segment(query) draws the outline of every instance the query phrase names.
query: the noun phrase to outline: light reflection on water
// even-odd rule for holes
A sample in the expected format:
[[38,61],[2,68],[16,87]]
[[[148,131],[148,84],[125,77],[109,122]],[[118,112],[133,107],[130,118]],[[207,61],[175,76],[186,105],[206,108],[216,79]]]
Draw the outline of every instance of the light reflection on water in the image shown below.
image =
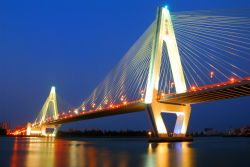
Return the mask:
[[182,143],[168,144],[164,143],[156,144],[148,144],[145,140],[139,141],[114,141],[105,139],[104,141],[92,141],[90,140],[86,142],[82,141],[76,141],[48,138],[15,138],[13,146],[10,164],[11,167],[25,166],[29,167],[48,166],[84,166],[95,167],[100,166],[107,167],[114,166],[125,167],[133,165],[150,167],[154,166],[165,167],[175,164],[178,166],[191,167],[192,165],[191,161],[193,152],[188,147],[188,143]]
[[148,167],[156,166],[159,167],[169,167],[173,166],[188,167],[193,167],[194,165],[193,160],[194,162],[194,151],[188,147],[189,143],[185,142],[181,143],[160,143],[156,144],[154,143],[149,143],[148,146],[148,154],[145,158],[145,162],[146,162],[145,166]]
[[21,167],[19,166],[32,167],[62,167],[67,166],[72,167],[76,166],[99,167],[129,167],[133,166],[140,167],[174,167],[217,166],[248,166],[250,163],[249,154],[250,156],[250,138],[240,139],[226,139],[220,138],[198,139],[191,143],[187,142],[179,143],[149,143],[144,139],[81,139],[73,140],[67,139],[39,138],[0,138],[0,166]]
[[[116,165],[117,162],[119,162],[119,166],[124,167],[128,166],[128,154],[122,152],[117,154],[110,151],[113,151],[102,147],[102,145],[96,146],[95,142],[87,141],[89,142],[77,141],[73,141],[60,139],[46,138],[15,138],[13,144],[11,159],[9,163],[11,167],[28,166],[26,167],[51,166],[86,166],[93,167],[100,166],[107,167]],[[111,158],[118,158],[116,162],[116,159]]]

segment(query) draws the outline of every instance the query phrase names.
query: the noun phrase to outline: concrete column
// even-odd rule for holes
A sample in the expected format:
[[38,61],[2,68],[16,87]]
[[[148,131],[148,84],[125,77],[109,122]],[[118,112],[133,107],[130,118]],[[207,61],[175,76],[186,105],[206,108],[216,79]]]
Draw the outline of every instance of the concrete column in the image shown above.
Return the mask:
[[158,10],[155,36],[153,46],[150,63],[146,93],[145,99],[146,109],[155,134],[158,137],[164,137],[168,136],[167,130],[162,117],[161,113],[164,112],[172,113],[177,115],[177,119],[174,131],[175,136],[185,136],[187,129],[189,119],[191,110],[190,105],[180,104],[167,104],[158,102],[158,88],[160,75],[160,71],[162,55],[162,50],[163,42],[165,42],[167,46],[168,54],[171,68],[174,80],[176,93],[181,93],[186,92],[186,85],[182,66],[177,44],[176,40],[173,26],[170,13],[167,8],[162,7]]

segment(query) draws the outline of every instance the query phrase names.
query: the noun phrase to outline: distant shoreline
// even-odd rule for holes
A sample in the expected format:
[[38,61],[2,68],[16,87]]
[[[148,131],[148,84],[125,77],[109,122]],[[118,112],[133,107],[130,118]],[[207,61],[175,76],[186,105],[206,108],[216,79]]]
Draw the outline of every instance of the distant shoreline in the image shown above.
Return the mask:
[[[79,136],[69,135],[67,136],[56,136],[56,138],[72,138],[70,137],[79,138],[151,138],[148,136]],[[250,137],[249,135],[242,136],[230,135],[217,135],[219,136],[215,135],[217,136],[193,136],[191,137],[198,138],[202,138],[211,137],[211,138],[215,137],[232,138],[243,137],[245,138]],[[21,135],[15,135],[17,136],[11,135],[0,135],[0,137],[22,137],[26,138],[31,137],[42,137],[46,138],[46,136],[41,136],[35,135],[31,136]]]
[[[56,137],[59,138],[70,138],[74,137],[75,138],[79,137],[86,138],[148,138],[155,137],[153,133],[151,131],[141,130],[126,130],[116,131],[108,130],[90,129],[86,129],[82,131],[74,129],[70,129],[67,131],[58,130]],[[246,126],[242,128],[240,128],[232,129],[228,131],[222,132],[212,128],[206,128],[202,131],[198,131],[189,133],[185,136],[200,137],[250,137],[250,126]],[[39,135],[35,135],[31,136],[21,135],[16,136],[14,135],[8,135],[7,132],[8,130],[1,128],[0,129],[0,137],[10,136],[11,137],[42,137]],[[174,136],[171,132],[169,136]]]

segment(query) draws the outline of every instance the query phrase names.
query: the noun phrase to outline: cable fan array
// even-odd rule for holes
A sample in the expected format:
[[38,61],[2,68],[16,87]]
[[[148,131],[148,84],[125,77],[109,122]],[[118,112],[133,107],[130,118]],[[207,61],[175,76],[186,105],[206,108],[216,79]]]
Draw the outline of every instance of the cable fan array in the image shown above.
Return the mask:
[[[187,89],[194,89],[198,87],[203,87],[207,85],[211,85],[216,83],[220,83],[244,78],[250,76],[250,10],[246,9],[242,9],[240,10],[222,10],[206,11],[184,12],[180,12],[172,14],[172,19],[179,51],[182,63],[185,78],[187,86]],[[166,93],[173,93],[175,92],[173,79],[171,69],[167,55],[166,46],[163,47],[163,57],[161,73],[160,87],[160,91]]]
[[[206,11],[184,12],[180,12],[172,14],[172,19],[183,70],[188,91],[195,87],[201,87],[226,82],[233,79],[241,79],[249,76],[250,72],[250,14],[247,10],[228,10]],[[83,101],[81,106],[73,110],[66,114],[62,112],[62,116],[71,114],[72,113],[77,114],[92,111],[100,111],[134,103],[143,102],[146,88],[150,61],[156,32],[156,22],[153,22],[145,32],[135,43],[116,66],[94,90],[87,99]],[[159,83],[159,96],[167,94],[175,93],[175,85],[172,74],[171,65],[169,61],[166,43],[163,43],[161,65]]]
[[150,59],[155,31],[156,27],[155,23],[154,22],[146,31],[135,43],[128,51],[117,65],[94,90],[90,96],[86,99],[78,109],[82,111],[93,110],[101,110],[105,108],[112,108],[120,104],[128,104],[137,101],[141,101],[144,97],[144,93],[146,85]]
[[58,115],[57,101],[57,97],[55,92],[51,91],[49,96],[47,98],[43,106],[38,115],[33,123],[32,127],[33,126],[34,126],[38,124],[40,125],[47,121],[54,120],[52,119],[57,119]]

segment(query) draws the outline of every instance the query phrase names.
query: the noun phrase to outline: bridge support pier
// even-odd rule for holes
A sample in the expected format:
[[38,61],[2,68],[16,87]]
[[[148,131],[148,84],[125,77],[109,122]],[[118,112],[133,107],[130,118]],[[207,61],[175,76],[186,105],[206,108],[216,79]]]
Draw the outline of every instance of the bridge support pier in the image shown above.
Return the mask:
[[184,106],[183,107],[183,111],[179,112],[176,112],[177,117],[175,126],[174,133],[173,135],[179,137],[184,137],[186,134],[188,126],[190,116],[191,112],[191,108],[190,105],[186,105]]
[[44,136],[55,137],[58,131],[59,127],[59,125],[43,125],[41,128],[42,136]]
[[169,135],[166,127],[162,117],[163,112],[176,114],[177,118],[173,134],[173,136],[180,137],[184,137],[186,133],[190,115],[191,109],[190,104],[184,104],[162,103],[158,102],[158,91],[161,68],[161,63],[163,48],[163,43],[165,43],[167,47],[169,62],[171,69],[174,84],[176,93],[184,93],[187,89],[179,52],[172,22],[171,17],[169,10],[165,7],[161,7],[158,11],[157,18],[157,22],[154,42],[153,44],[149,70],[147,86],[145,99],[146,109],[150,118],[150,122],[152,123],[153,130],[157,138],[158,137],[168,137]]
[[33,127],[31,123],[29,123],[27,124],[26,135],[29,136],[42,136],[55,137],[57,133],[60,126],[61,125],[49,125],[35,126]]
[[[50,93],[43,106],[40,112],[38,117],[35,122],[35,123],[32,124],[30,123],[27,124],[26,135],[29,136],[44,136],[55,137],[60,126],[61,125],[52,125],[46,124],[46,117],[49,113],[50,111],[50,116],[52,115],[53,120],[56,120],[58,117],[58,111],[56,95],[56,88],[53,86],[51,89]],[[52,110],[52,111],[50,110],[51,108]]]
[[161,103],[156,100],[153,100],[151,104],[146,104],[146,108],[153,130],[156,137],[169,137],[170,135],[167,129],[162,116],[162,113],[167,113],[176,114],[177,117],[173,134],[174,137],[185,137],[187,130],[188,125],[191,112],[191,107],[188,103],[187,105],[181,104],[171,104]]

